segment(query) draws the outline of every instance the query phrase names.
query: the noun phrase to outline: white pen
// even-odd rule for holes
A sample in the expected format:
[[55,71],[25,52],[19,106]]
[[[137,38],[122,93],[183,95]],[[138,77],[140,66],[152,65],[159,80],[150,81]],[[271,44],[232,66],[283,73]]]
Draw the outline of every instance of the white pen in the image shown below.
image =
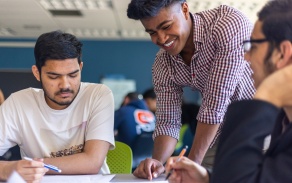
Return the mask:
[[[45,167],[51,170],[55,171],[59,173],[61,173],[61,170],[57,167],[52,165],[46,164],[44,164],[44,168]],[[35,161],[33,159],[28,157],[24,157],[23,159],[30,161]]]

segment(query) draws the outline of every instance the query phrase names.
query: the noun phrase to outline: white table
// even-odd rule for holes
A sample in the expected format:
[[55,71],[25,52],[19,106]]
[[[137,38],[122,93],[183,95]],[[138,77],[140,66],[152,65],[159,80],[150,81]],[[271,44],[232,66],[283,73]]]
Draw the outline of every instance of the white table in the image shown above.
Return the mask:
[[[112,174],[106,175],[96,174],[94,175],[45,175],[43,178],[42,183],[98,183],[108,183],[113,182],[126,183],[130,183],[151,182],[166,183],[169,182],[165,180],[165,175],[162,175],[159,177],[150,181],[146,179],[141,179],[137,178],[131,174]],[[9,183],[14,183],[16,182],[20,183],[23,179],[15,172],[13,176],[6,182]]]

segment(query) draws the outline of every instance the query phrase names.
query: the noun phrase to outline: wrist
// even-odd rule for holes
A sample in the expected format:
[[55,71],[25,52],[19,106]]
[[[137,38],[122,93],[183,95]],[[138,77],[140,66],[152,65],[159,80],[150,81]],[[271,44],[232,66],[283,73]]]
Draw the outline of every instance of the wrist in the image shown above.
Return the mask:
[[14,162],[2,161],[4,162],[1,162],[0,180],[2,180],[6,181],[9,177],[13,170],[13,168],[12,167]]

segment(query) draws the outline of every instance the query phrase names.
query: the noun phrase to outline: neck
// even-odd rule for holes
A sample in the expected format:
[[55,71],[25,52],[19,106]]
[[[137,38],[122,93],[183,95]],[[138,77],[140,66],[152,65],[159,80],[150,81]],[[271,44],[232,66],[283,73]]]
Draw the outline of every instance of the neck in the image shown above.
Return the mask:
[[184,61],[187,65],[190,65],[191,59],[195,51],[195,46],[193,40],[193,24],[191,18],[190,18],[188,23],[190,28],[190,32],[188,36],[188,38],[186,42],[184,47],[180,53],[180,54],[182,57]]
[[292,122],[292,107],[285,107],[284,110],[290,122]]

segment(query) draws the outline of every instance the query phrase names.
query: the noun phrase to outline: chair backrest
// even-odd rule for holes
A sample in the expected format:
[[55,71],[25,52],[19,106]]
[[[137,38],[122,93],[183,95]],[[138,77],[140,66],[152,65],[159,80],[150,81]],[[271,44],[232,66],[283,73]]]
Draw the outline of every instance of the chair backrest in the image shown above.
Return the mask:
[[111,175],[112,174],[128,174],[132,173],[132,151],[130,147],[126,144],[122,142],[116,141],[115,142],[115,149],[113,150],[108,151],[107,158],[107,163],[109,167]]
[[180,130],[179,135],[179,139],[176,145],[175,150],[176,152],[176,149],[179,153],[180,152],[184,145],[183,142],[183,138],[185,133],[189,127],[189,125],[187,124],[183,124]]

